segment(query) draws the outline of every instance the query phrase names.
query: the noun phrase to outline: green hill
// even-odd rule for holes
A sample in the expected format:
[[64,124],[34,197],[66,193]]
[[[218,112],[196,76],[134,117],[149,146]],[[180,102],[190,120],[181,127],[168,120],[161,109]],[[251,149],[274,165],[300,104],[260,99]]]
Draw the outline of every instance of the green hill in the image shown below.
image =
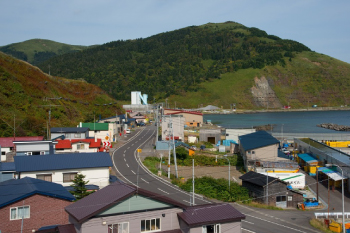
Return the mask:
[[66,44],[53,41],[49,40],[39,39],[28,40],[23,42],[10,44],[5,46],[0,47],[0,51],[1,51],[14,57],[21,60],[26,61],[34,65],[35,65],[55,56],[80,51],[87,48],[87,46],[71,45]]
[[46,73],[50,65],[52,74],[72,79],[82,79],[99,86],[115,98],[121,100],[130,100],[130,92],[136,90],[149,95],[149,100],[161,101],[168,97],[168,102],[177,103],[177,107],[197,107],[201,104],[212,104],[228,108],[234,103],[240,108],[256,109],[261,108],[279,108],[284,105],[303,106],[313,103],[326,106],[341,105],[347,104],[350,82],[347,78],[350,74],[350,64],[342,62],[324,55],[313,52],[307,47],[299,42],[283,39],[256,28],[249,28],[234,22],[228,22],[219,24],[210,23],[202,26],[193,26],[152,36],[148,38],[123,41],[115,41],[74,53],[54,57],[38,65]]
[[83,81],[62,78],[50,76],[44,73],[38,68],[0,52],[0,136],[13,136],[15,127],[16,136],[46,135],[47,128],[49,123],[49,111],[51,108],[51,119],[50,123],[51,127],[56,127],[75,126],[80,122],[93,121],[94,117],[108,117],[113,116],[117,113],[122,113],[121,107],[116,102],[116,101],[99,88]]

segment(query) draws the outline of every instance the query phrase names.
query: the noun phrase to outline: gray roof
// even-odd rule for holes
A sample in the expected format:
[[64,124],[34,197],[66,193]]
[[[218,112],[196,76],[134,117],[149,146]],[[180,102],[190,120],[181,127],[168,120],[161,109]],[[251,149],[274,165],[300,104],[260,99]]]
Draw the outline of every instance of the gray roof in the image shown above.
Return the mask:
[[54,127],[50,129],[51,131],[51,133],[83,133],[89,131],[89,128],[87,127]]
[[5,181],[0,183],[0,208],[7,205],[27,197],[31,196],[35,194],[39,194],[52,197],[71,201],[75,199],[62,185],[55,183],[37,179],[26,177],[22,179],[13,179]]
[[184,209],[184,212],[177,214],[189,227],[200,226],[204,224],[222,223],[229,222],[239,221],[245,219],[245,215],[238,211],[231,205],[227,203],[217,203],[219,204],[200,205],[188,207]]
[[0,171],[15,171],[15,163],[13,162],[0,162]]
[[136,187],[117,181],[114,183],[109,185],[70,205],[65,208],[67,212],[79,222],[84,222],[84,221],[109,208],[131,196],[136,194],[144,196],[179,207],[184,208],[184,205],[164,196],[150,192],[139,188],[137,191]]
[[84,168],[107,167],[112,167],[113,165],[110,155],[108,153],[100,152],[95,152],[93,153],[80,153],[58,154],[47,155],[25,156],[15,156],[14,160],[17,172],[44,171],[55,170],[73,169]]
[[276,178],[268,176],[268,179],[266,175],[258,173],[253,171],[249,171],[249,172],[239,177],[242,181],[248,182],[262,187],[266,186],[267,182],[270,184],[272,182],[280,179]]
[[239,136],[240,144],[243,147],[245,151],[263,147],[275,144],[279,144],[279,141],[275,138],[265,131],[258,131],[253,133],[244,135],[243,136]]

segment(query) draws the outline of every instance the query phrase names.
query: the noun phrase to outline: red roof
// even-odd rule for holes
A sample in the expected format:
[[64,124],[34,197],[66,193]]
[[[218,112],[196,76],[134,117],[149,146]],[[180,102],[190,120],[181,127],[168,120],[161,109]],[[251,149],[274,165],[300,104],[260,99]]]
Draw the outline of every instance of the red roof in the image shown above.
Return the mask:
[[101,139],[97,139],[95,143],[95,139],[77,139],[71,140],[65,139],[67,140],[57,140],[58,144],[56,144],[55,148],[58,149],[70,149],[72,148],[72,144],[82,142],[89,143],[89,148],[100,148],[101,144]]
[[26,137],[0,137],[0,146],[3,147],[14,147],[13,141],[40,141],[44,140],[44,136],[28,136]]
[[177,111],[170,113],[164,114],[167,115],[175,115],[177,114],[186,113],[190,114],[199,115],[203,116],[203,113],[195,111],[177,110],[179,111]]

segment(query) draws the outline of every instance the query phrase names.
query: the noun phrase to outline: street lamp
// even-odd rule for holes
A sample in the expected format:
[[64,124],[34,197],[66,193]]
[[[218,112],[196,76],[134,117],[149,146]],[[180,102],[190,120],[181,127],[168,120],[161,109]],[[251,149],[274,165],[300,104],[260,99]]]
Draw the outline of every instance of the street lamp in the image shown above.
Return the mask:
[[230,162],[228,158],[227,159],[227,154],[224,155],[225,160],[226,158],[229,164],[229,171],[228,176],[229,180],[228,178],[229,182],[229,191],[230,189]]
[[[224,155],[225,160],[226,158],[229,164],[229,171],[228,175],[229,187],[229,191],[230,189],[230,162],[228,158],[227,159],[227,154]],[[217,162],[217,155],[216,157],[216,164]]]
[[335,166],[339,168],[341,170],[342,174],[342,225],[343,233],[347,232],[345,230],[345,218],[344,213],[345,215],[344,208],[344,186],[343,171],[339,165],[335,164],[325,164],[326,167],[330,167]]

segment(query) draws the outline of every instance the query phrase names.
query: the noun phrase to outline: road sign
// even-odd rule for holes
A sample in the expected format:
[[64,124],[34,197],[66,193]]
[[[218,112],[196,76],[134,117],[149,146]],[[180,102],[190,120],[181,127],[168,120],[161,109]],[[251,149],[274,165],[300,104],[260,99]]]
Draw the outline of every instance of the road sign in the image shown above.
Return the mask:
[[137,149],[137,152],[141,153],[142,151],[142,149]]

